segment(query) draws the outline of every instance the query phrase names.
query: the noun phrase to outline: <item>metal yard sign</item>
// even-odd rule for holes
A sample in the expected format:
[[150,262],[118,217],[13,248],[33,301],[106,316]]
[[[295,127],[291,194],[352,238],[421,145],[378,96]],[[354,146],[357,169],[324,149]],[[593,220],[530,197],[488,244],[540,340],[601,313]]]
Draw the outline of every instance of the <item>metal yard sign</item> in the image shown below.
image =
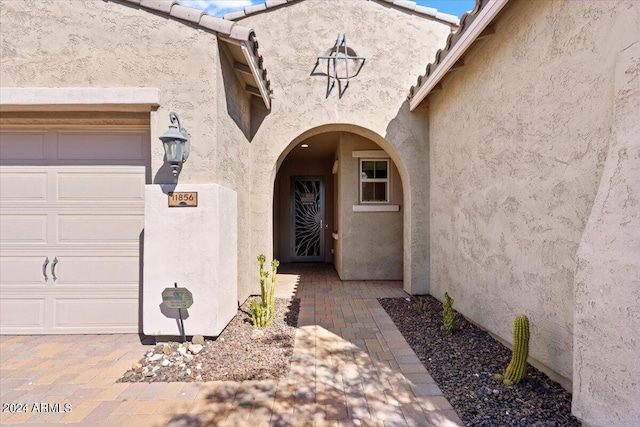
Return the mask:
[[182,315],[182,309],[188,309],[193,303],[193,295],[187,288],[179,288],[175,282],[173,288],[165,288],[162,293],[163,303],[169,308],[178,309],[180,332],[181,333],[183,342],[186,342],[186,335]]
[[163,301],[166,306],[170,308],[178,309],[189,308],[193,303],[193,298],[192,294],[188,289],[181,287],[175,287],[173,288],[165,288],[162,294]]

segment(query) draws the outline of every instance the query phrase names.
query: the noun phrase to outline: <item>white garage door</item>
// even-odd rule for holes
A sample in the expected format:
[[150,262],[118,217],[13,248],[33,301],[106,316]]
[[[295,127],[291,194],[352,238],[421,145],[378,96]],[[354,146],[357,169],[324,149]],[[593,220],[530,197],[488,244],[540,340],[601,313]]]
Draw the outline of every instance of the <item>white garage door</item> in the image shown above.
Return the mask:
[[139,130],[125,131],[44,129],[40,130],[0,130],[0,334],[33,334],[139,332],[140,241],[144,223],[144,191],[149,154],[149,137],[147,131]]

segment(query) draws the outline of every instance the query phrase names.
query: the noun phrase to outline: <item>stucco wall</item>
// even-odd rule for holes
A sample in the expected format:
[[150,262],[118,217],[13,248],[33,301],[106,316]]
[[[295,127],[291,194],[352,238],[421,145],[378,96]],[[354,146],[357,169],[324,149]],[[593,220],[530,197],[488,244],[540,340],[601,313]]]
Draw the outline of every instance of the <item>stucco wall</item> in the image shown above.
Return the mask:
[[569,380],[573,373],[573,288],[577,249],[591,211],[606,156],[611,129],[613,74],[617,53],[630,46],[630,11],[637,18],[636,3],[546,1],[542,2],[510,2],[490,38],[479,42],[466,53],[464,68],[452,73],[442,81],[443,90],[430,100],[431,222],[432,294],[441,299],[446,290],[455,300],[457,310],[510,343],[513,316],[524,312],[531,320],[530,356]]
[[241,304],[255,289],[255,273],[258,269],[257,256],[250,251],[250,232],[251,204],[250,181],[250,145],[249,141],[251,113],[251,96],[244,91],[244,82],[240,81],[233,69],[233,63],[226,46],[219,45],[218,50],[220,65],[216,70],[217,93],[216,102],[216,133],[206,137],[207,145],[211,151],[208,155],[215,158],[215,180],[237,192],[237,217],[238,243],[237,248],[228,248],[229,252],[237,249],[238,299]]
[[640,366],[637,361],[640,355],[640,52],[638,46],[640,36],[637,24],[640,20],[640,4],[619,22],[630,30],[626,41],[616,53],[614,80],[612,125],[607,156],[595,201],[578,250],[575,280],[574,345],[574,376],[573,413],[592,427],[640,425]]
[[[27,2],[3,1],[0,10],[2,38],[2,86],[13,87],[153,87],[161,89],[161,105],[158,111],[157,129],[152,129],[152,136],[163,134],[169,124],[168,115],[170,111],[175,111],[192,136],[192,156],[180,175],[181,181],[198,183],[211,182],[215,179],[215,159],[208,145],[216,142],[210,137],[215,131],[217,113],[216,104],[211,102],[216,98],[216,74],[219,64],[216,34],[195,30],[182,23],[156,15],[135,7],[103,1],[60,1]],[[163,150],[160,142],[156,140],[152,147],[152,169],[154,182],[166,182],[171,180],[170,171],[163,167]]]
[[[170,184],[158,185],[152,184],[145,187],[145,202],[144,263],[153,267],[144,269],[144,280],[147,285],[142,288],[143,320],[143,333],[153,336],[180,336],[176,320],[182,315],[185,320],[185,333],[191,335],[218,336],[237,313],[237,252],[228,249],[237,247],[237,195],[235,191],[216,184]],[[193,297],[193,305],[181,313],[176,309],[169,308],[163,302],[162,291],[172,287],[174,283],[189,290]],[[198,207],[167,207],[167,192],[198,192]]]
[[238,192],[238,248],[239,298],[249,295],[249,271],[255,258],[249,250],[250,217],[248,136],[250,102],[219,45],[215,34],[134,6],[107,1],[56,0],[31,2],[3,1],[0,5],[1,57],[0,70],[2,78],[0,84],[5,87],[147,87],[160,89],[160,107],[151,116],[151,183],[173,182],[170,170],[164,163],[164,152],[158,137],[167,130],[169,124],[168,113],[174,110],[191,135],[191,153],[179,176],[179,183],[201,184],[212,183],[220,184]]
[[[401,280],[403,271],[402,267],[403,253],[403,220],[401,211],[389,212],[353,212],[353,205],[360,205],[359,198],[359,158],[353,157],[353,150],[381,150],[377,144],[358,135],[350,133],[343,133],[340,140],[338,161],[339,189],[341,207],[338,231],[339,238],[338,242],[340,259],[338,272],[342,280]],[[397,169],[391,160],[389,166],[389,205],[403,205],[402,187]]]
[[[351,124],[378,136],[377,143],[387,150],[399,169],[405,190],[404,230],[405,244],[404,253],[428,254],[428,221],[413,217],[411,201],[413,188],[411,182],[428,182],[428,174],[424,128],[412,125],[406,103],[407,89],[424,70],[426,58],[432,58],[450,32],[449,26],[416,15],[412,15],[377,2],[365,1],[306,0],[265,13],[252,15],[240,20],[241,24],[255,29],[260,41],[260,52],[264,55],[274,91],[273,107],[256,132],[251,144],[253,200],[252,233],[252,251],[270,253],[273,245],[263,236],[271,236],[273,188],[278,158],[291,142],[307,131],[327,126],[326,130],[341,130],[331,126]],[[340,99],[337,87],[327,96],[327,77],[311,75],[318,55],[325,55],[334,44],[338,33],[346,34],[348,45],[357,55],[366,57],[366,61],[359,75],[352,80]],[[405,289],[415,292],[428,287],[428,264],[425,257],[410,258],[405,258]],[[318,70],[327,70],[324,61]]]

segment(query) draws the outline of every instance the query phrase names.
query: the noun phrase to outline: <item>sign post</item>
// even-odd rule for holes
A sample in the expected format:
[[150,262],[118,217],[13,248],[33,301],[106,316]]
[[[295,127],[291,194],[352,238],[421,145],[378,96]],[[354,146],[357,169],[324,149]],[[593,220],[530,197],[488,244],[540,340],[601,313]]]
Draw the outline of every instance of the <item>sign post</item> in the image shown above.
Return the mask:
[[174,283],[174,288],[165,288],[162,293],[163,303],[169,308],[173,308],[178,309],[181,333],[183,342],[186,342],[186,337],[183,320],[181,312],[182,308],[189,308],[193,303],[193,297],[191,292],[185,288],[178,288],[177,283]]

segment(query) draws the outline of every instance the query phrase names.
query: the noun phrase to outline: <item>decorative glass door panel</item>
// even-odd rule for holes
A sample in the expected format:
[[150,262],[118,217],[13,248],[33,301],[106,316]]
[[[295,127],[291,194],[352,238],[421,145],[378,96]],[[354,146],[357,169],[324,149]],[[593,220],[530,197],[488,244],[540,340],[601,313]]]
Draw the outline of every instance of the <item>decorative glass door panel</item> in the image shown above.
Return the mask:
[[292,257],[294,261],[324,261],[324,191],[322,178],[294,178],[292,183],[293,189],[293,199],[292,203],[293,207],[292,242]]

